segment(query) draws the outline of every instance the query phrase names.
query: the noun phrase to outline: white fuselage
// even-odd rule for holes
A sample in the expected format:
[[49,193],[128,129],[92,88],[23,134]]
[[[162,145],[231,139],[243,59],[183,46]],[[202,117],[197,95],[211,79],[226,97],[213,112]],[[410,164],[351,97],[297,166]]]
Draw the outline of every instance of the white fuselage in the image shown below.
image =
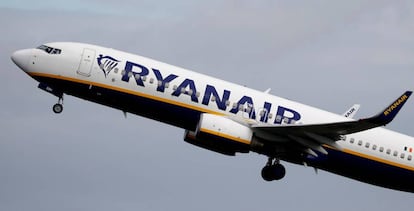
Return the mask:
[[[195,131],[200,113],[209,113],[228,117],[247,124],[251,123],[272,124],[313,124],[348,121],[346,117],[248,88],[215,78],[143,57],[107,48],[92,45],[76,43],[50,43],[45,45],[61,50],[61,52],[49,53],[55,49],[29,49],[16,52],[13,56],[15,63],[28,74],[40,82],[60,90],[65,93],[79,97],[167,123],[189,130]],[[375,168],[374,164],[379,164],[382,174],[390,174],[389,178],[395,180],[402,174],[401,181],[414,176],[414,138],[382,128],[375,128],[369,130],[344,136],[342,140],[336,142],[343,150],[338,150],[325,146],[329,153],[328,155],[302,161],[313,166],[346,176],[377,185],[408,191],[414,191],[414,184],[407,188],[401,187],[397,184],[387,185],[380,181],[369,181],[374,175],[366,176],[359,174],[371,174],[359,170],[367,166]],[[396,176],[392,176],[394,169],[402,170]],[[336,161],[342,158],[338,165],[330,169]],[[411,182],[402,181],[402,186]],[[348,163],[361,161],[365,163]],[[392,170],[384,172],[387,167]],[[347,169],[355,165],[355,169]],[[354,174],[350,171],[359,171]],[[383,175],[385,180],[389,177]],[[373,170],[369,167],[367,171]]]

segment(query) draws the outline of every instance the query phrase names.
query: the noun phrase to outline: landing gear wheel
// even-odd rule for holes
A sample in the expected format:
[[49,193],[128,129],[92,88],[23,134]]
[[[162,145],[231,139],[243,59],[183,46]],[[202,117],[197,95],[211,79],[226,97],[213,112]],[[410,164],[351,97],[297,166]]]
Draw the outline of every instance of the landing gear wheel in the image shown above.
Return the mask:
[[63,93],[62,93],[57,97],[59,97],[58,102],[54,105],[53,106],[53,112],[57,114],[61,113],[63,110]]
[[264,180],[269,182],[272,181],[273,181],[272,172],[271,170],[272,166],[267,166],[263,167],[263,168],[261,172],[261,175]]
[[54,105],[53,108],[53,112],[57,114],[61,113],[63,110],[63,105],[58,103]]
[[276,160],[274,164],[272,161],[274,159],[269,159],[269,161],[266,165],[262,170],[261,174],[263,179],[266,181],[280,180],[281,179],[285,176],[286,172],[285,168],[284,166],[280,164],[278,160]]

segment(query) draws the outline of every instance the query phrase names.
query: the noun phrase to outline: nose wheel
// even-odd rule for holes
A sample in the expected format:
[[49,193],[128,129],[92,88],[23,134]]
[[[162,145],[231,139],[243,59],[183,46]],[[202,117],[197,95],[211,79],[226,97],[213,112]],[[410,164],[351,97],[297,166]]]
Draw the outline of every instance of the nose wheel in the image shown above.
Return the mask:
[[282,165],[278,159],[270,158],[269,159],[265,167],[263,167],[261,174],[263,179],[266,181],[280,180],[281,179],[285,176],[286,171],[284,166]]
[[62,97],[59,98],[58,103],[54,104],[53,107],[53,112],[57,114],[61,113],[63,110],[63,94]]

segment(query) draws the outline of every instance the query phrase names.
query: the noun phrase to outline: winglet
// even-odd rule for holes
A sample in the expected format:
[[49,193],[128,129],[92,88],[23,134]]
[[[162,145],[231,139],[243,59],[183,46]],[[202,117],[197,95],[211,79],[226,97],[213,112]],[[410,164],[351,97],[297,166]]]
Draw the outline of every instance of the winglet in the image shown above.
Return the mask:
[[401,109],[408,99],[412,93],[412,91],[407,91],[397,99],[384,110],[382,112],[371,118],[367,119],[369,122],[380,125],[385,125],[391,122],[395,117]]

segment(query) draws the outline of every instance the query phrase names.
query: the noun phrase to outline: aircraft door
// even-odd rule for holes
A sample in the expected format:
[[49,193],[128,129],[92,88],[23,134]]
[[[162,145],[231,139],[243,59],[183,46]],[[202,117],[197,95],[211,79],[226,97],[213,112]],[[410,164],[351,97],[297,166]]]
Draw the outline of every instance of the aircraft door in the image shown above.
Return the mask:
[[89,77],[91,74],[92,67],[95,56],[95,50],[85,48],[83,51],[82,56],[77,73],[84,76]]

